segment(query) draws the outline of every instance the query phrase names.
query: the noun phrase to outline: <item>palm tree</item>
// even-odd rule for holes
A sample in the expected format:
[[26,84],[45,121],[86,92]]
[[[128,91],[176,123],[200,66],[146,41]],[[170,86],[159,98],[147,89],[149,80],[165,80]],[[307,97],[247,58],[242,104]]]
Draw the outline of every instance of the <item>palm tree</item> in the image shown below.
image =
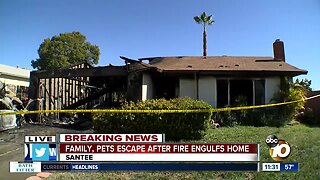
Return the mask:
[[207,49],[206,28],[207,25],[211,25],[215,22],[214,21],[211,14],[210,16],[207,16],[205,12],[204,11],[200,16],[195,16],[194,19],[196,23],[204,25],[203,26],[203,56],[206,56],[207,54]]

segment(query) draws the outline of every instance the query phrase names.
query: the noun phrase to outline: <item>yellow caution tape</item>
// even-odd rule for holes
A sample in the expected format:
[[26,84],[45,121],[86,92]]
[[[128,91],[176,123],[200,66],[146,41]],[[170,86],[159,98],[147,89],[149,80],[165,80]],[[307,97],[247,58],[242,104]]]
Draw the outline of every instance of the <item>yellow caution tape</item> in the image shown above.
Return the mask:
[[287,102],[278,103],[261,105],[251,106],[234,107],[220,108],[203,109],[181,110],[136,110],[114,109],[79,109],[57,110],[38,110],[32,111],[24,110],[20,111],[4,112],[0,112],[0,115],[22,114],[28,114],[49,113],[193,113],[214,112],[220,112],[227,111],[244,110],[262,108],[271,107],[290,104],[296,103],[309,100],[315,98],[320,97],[320,94],[308,98]]

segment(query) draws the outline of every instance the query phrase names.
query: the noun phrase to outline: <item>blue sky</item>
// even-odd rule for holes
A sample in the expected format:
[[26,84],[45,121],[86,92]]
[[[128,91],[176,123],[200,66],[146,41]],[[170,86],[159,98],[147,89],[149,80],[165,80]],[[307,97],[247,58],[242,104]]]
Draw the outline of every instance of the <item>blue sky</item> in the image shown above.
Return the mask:
[[13,66],[18,66],[32,69],[30,60],[38,58],[37,50],[44,39],[65,32],[79,31],[86,36],[88,41],[99,46],[101,52],[99,65],[106,65],[110,63],[116,65],[123,65],[120,55],[135,58],[155,56],[202,55],[202,28],[193,21],[193,17],[204,11],[214,16],[215,23],[207,29],[208,39],[208,55],[263,56],[273,56],[272,44],[277,37],[285,42],[286,61],[295,66],[309,71],[308,75],[298,77],[312,79],[312,89],[320,89],[320,71],[319,67],[320,53],[320,0],[314,0],[270,0],[266,1],[246,0],[175,0],[159,0],[155,1],[145,0],[72,0],[1,0],[0,5],[0,63]]

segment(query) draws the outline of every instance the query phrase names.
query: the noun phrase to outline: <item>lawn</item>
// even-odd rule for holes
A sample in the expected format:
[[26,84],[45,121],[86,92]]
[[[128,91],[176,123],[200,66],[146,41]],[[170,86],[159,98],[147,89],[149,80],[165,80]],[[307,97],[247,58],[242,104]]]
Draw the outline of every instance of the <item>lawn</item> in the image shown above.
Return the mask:
[[268,148],[265,142],[266,137],[271,134],[275,134],[279,138],[285,139],[291,146],[291,153],[288,162],[298,162],[300,167],[300,171],[296,173],[294,172],[214,172],[208,171],[186,172],[175,172],[171,171],[159,172],[121,172],[77,173],[55,173],[47,179],[53,180],[62,179],[143,179],[320,179],[320,128],[304,126],[305,125],[295,125],[293,126],[286,126],[281,128],[263,127],[235,126],[237,127],[226,127],[218,129],[212,129],[208,130],[205,136],[200,142],[210,142],[225,143],[229,142],[240,143],[260,143],[261,156],[260,158],[261,162],[274,162],[268,153]]

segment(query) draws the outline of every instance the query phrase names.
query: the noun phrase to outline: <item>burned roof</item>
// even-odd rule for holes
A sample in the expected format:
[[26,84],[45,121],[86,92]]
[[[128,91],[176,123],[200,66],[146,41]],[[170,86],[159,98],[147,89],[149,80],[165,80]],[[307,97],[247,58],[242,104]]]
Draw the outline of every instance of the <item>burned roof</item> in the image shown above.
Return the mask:
[[154,67],[148,64],[144,63],[142,63],[142,60],[136,60],[132,59],[122,56],[119,57],[124,60],[126,63],[127,64],[131,64],[128,67],[128,72],[132,72],[143,71],[150,69],[156,69],[156,67]]
[[156,68],[162,72],[191,72],[195,71],[208,72],[217,72],[215,73],[224,72],[262,72],[260,71],[269,72],[279,72],[290,75],[294,75],[307,74],[307,71],[293,66],[283,61],[276,60],[272,57],[243,56],[209,56],[205,57],[201,56],[179,56],[175,57],[162,57],[142,58],[138,60],[142,61],[145,60],[149,60],[149,65]]

